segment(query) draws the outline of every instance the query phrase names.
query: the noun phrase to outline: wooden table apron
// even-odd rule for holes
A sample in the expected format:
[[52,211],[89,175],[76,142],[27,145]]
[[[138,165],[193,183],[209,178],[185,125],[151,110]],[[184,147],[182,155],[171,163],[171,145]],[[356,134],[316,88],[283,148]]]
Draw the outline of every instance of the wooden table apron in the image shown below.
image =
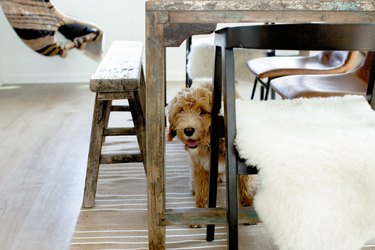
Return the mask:
[[154,0],[146,1],[146,94],[146,158],[148,189],[148,209],[149,249],[165,249],[165,226],[160,225],[160,220],[166,209],[165,200],[165,119],[166,55],[165,47],[177,47],[188,37],[195,34],[210,33],[214,31],[217,23],[292,22],[317,22],[321,21],[330,22],[375,22],[375,0],[359,0],[355,1],[349,0],[334,1],[322,0],[256,0],[248,1],[224,0],[214,1]]

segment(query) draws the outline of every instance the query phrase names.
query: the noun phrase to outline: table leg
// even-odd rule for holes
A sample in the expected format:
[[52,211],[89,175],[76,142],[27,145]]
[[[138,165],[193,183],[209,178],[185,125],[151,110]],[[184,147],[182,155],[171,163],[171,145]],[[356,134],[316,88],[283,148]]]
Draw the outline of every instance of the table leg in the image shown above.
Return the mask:
[[165,188],[165,111],[164,113],[165,99],[166,61],[164,44],[163,43],[163,35],[164,29],[163,25],[158,24],[157,15],[152,12],[146,12],[146,79],[145,98],[146,110],[145,114],[146,120],[146,159],[145,163],[147,168],[148,206],[148,226],[149,248],[157,250],[165,249],[165,235],[166,231],[164,226],[160,226],[160,215],[165,212],[165,203],[166,199]]

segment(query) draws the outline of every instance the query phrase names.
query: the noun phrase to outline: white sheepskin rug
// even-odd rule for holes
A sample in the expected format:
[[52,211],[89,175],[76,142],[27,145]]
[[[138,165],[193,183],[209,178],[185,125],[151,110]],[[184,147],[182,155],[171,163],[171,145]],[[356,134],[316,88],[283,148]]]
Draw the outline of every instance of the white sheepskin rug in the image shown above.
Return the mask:
[[[192,42],[191,49],[190,53],[188,55],[187,72],[190,79],[212,79],[213,74],[214,62],[214,39],[212,35],[207,37],[194,37]],[[243,82],[252,82],[254,78],[247,67],[246,62],[251,59],[266,56],[265,52],[261,50],[238,49],[234,49],[235,65],[235,71],[236,81]]]
[[375,113],[363,97],[356,96],[341,97],[248,102],[239,101],[237,109],[238,130],[236,142],[240,156],[246,159],[248,164],[256,165],[259,170],[259,183],[254,206],[261,220],[271,233],[277,246],[283,250],[352,250],[361,249],[365,242],[375,237]]

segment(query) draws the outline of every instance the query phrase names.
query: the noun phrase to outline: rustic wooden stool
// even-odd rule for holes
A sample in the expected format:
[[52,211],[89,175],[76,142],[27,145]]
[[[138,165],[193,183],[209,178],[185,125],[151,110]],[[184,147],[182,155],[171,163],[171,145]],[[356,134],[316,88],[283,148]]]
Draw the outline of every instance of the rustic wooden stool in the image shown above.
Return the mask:
[[[88,158],[86,178],[83,201],[83,207],[88,208],[94,206],[99,168],[99,164],[106,164],[132,162],[143,162],[144,157],[144,143],[145,125],[143,112],[144,102],[144,80],[142,62],[143,44],[139,42],[133,42],[117,41],[112,43],[107,53],[90,80],[90,90],[96,93]],[[106,136],[127,136],[136,134],[140,151],[140,154],[103,154],[102,149],[103,141]],[[131,112],[134,127],[128,128],[124,127],[108,128],[109,114],[114,111],[121,112]],[[113,105],[112,100],[127,100],[129,105]]]

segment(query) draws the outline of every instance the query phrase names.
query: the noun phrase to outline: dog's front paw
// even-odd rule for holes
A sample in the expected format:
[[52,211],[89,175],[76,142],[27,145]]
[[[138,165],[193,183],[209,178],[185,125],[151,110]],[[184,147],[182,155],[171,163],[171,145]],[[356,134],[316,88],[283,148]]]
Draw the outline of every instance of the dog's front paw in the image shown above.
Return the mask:
[[253,198],[251,197],[241,197],[240,202],[240,206],[244,207],[248,207],[253,206]]

